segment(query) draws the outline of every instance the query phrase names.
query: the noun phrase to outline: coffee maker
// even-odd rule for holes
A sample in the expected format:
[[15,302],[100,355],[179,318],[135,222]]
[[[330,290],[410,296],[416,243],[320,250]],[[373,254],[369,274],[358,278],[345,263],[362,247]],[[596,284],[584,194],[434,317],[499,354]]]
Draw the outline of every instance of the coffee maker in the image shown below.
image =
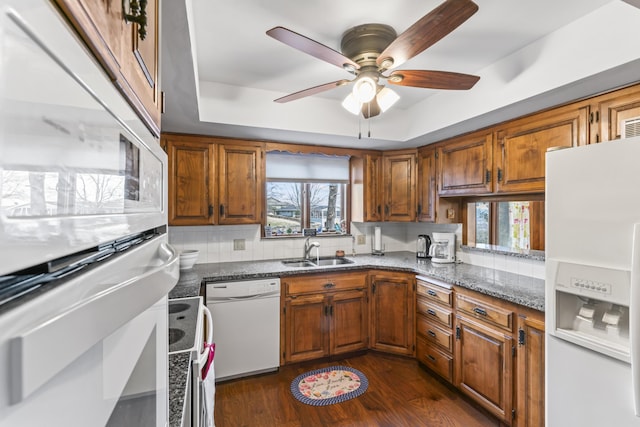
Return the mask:
[[433,239],[433,243],[429,249],[429,253],[432,263],[455,263],[455,233],[440,233],[432,232]]
[[419,235],[417,240],[417,244],[416,257],[422,259],[431,258],[429,254],[431,243],[431,238],[427,235]]

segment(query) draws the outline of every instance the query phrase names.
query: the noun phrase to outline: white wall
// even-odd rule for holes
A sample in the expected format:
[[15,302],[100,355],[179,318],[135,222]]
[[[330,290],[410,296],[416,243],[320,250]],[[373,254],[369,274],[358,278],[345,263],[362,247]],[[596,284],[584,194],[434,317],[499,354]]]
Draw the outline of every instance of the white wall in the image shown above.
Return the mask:
[[[461,224],[397,223],[353,223],[351,230],[353,236],[322,238],[316,240],[320,242],[320,256],[334,255],[337,250],[344,250],[347,255],[351,255],[355,249],[356,254],[371,253],[371,238],[375,226],[381,227],[386,252],[403,251],[415,252],[418,234],[429,234],[435,231],[457,233],[458,260],[466,263],[544,279],[544,262],[498,254],[460,251],[462,232]],[[304,238],[291,238],[272,240],[260,239],[260,225],[242,225],[240,226],[213,226],[169,227],[169,240],[178,250],[195,249],[201,251],[197,263],[208,263],[242,261],[254,261],[274,259],[297,258],[302,256]],[[234,240],[244,240],[245,250],[234,250]],[[363,245],[358,245],[354,236],[358,235],[365,235],[367,242]]]

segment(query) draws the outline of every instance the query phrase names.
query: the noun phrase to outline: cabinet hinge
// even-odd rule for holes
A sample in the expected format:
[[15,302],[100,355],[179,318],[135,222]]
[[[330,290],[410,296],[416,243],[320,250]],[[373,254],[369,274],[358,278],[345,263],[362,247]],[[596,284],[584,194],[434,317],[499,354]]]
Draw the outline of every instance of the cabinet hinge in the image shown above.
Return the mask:
[[438,151],[435,151],[435,158],[438,159],[439,157]]
[[286,314],[286,307],[283,307],[283,314]]
[[376,284],[377,283],[373,282],[372,287],[372,294],[374,294],[376,289]]
[[518,345],[521,346],[525,345],[526,344],[526,340],[525,333],[524,329],[520,328],[518,331]]
[[516,347],[514,346],[512,346],[512,357],[515,357],[516,355]]
[[459,340],[461,336],[461,331],[459,326],[457,326],[456,329],[456,340]]
[[501,168],[499,168],[497,174],[497,178],[498,182],[501,182],[503,177],[503,173]]
[[512,420],[515,420],[516,416],[516,410],[514,409],[512,409]]

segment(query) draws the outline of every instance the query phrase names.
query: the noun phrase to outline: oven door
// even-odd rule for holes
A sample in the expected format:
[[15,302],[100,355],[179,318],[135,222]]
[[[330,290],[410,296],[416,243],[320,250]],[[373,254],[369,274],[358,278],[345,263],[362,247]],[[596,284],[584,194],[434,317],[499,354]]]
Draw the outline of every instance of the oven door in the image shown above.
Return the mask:
[[131,109],[102,70],[87,53],[50,2],[43,0],[0,0],[0,247],[12,249],[1,253],[0,276],[43,262],[99,245],[108,241],[163,225],[167,223],[166,176],[167,158],[157,141]]
[[0,426],[166,426],[168,415],[167,357],[168,351],[167,294],[177,281],[179,273],[178,253],[166,241],[166,233],[101,262],[90,271],[80,275],[0,315]]

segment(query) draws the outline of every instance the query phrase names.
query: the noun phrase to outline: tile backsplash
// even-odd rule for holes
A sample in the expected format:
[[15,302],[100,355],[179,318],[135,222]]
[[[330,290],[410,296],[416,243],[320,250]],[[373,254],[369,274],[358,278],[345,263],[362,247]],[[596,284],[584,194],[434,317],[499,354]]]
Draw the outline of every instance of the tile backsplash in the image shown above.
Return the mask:
[[[382,240],[386,251],[408,251],[415,252],[418,234],[429,234],[436,231],[457,233],[457,256],[459,261],[470,264],[492,268],[544,279],[544,262],[498,254],[469,252],[460,250],[462,231],[460,224],[396,223],[352,223],[351,232],[353,236],[318,238],[320,256],[334,255],[337,250],[342,250],[348,255],[355,254],[371,253],[371,242],[375,227],[380,225],[382,232]],[[294,258],[302,257],[304,238],[261,239],[259,225],[240,225],[236,226],[215,226],[169,227],[169,240],[178,250],[195,249],[201,251],[197,263],[206,263]],[[364,236],[365,244],[358,244],[357,236]],[[315,249],[310,253],[315,256]]]

